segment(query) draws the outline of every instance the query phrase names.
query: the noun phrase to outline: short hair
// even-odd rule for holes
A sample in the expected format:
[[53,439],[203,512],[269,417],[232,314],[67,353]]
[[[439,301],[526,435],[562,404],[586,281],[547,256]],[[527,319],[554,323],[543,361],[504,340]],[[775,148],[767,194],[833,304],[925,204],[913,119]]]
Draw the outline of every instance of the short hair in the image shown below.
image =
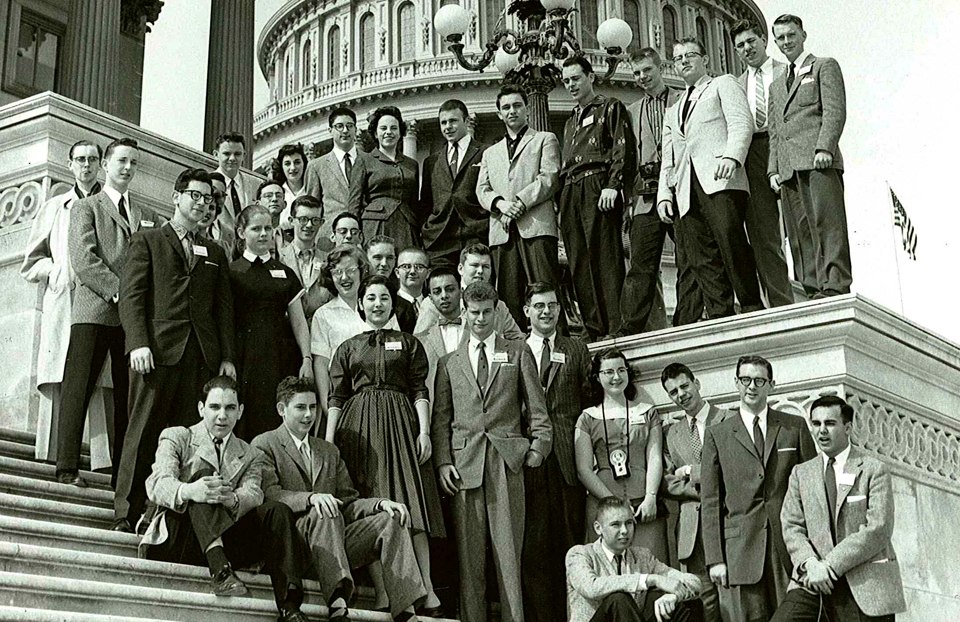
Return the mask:
[[747,355],[739,357],[736,368],[736,376],[739,377],[741,367],[744,365],[755,365],[765,367],[768,373],[768,380],[773,380],[773,368],[771,363],[766,359],[760,356],[754,355]]
[[480,243],[473,243],[463,249],[460,254],[460,262],[461,264],[465,263],[466,257],[469,255],[488,256],[492,257],[492,253],[490,249],[487,245]]
[[224,175],[218,171],[208,171],[208,175],[211,181],[218,181],[226,185],[227,183]]
[[370,268],[365,252],[358,247],[350,244],[341,244],[329,252],[321,269],[321,281],[324,287],[325,287],[336,296],[337,294],[332,275],[332,270],[338,265],[340,261],[346,258],[353,258],[357,263],[359,270],[359,277],[361,280],[366,277],[369,272]]
[[495,307],[499,301],[499,297],[495,288],[490,283],[477,281],[468,285],[464,290],[461,298],[465,308],[469,302],[479,303],[483,302],[492,301]]
[[525,105],[529,104],[529,97],[527,91],[519,85],[511,84],[504,84],[501,88],[497,95],[496,102],[497,109],[499,110],[501,98],[510,95],[520,95]]
[[773,32],[773,28],[777,25],[781,25],[794,24],[803,31],[803,23],[800,17],[792,14],[782,14],[774,20],[770,31]]
[[730,33],[730,40],[735,43],[737,36],[742,33],[750,31],[754,32],[759,38],[765,38],[766,36],[762,28],[753,20],[742,19],[735,22],[731,28]]
[[89,146],[90,147],[95,147],[97,151],[99,159],[103,159],[103,150],[99,145],[92,142],[88,140],[80,140],[73,144],[69,150],[68,157],[71,161],[74,156],[74,152],[76,148],[81,147]]
[[295,199],[290,207],[290,218],[296,218],[296,213],[299,207],[320,209],[322,218],[323,214],[323,205],[321,201],[314,196],[305,194],[300,196]]
[[288,405],[292,398],[298,394],[311,393],[316,395],[316,390],[314,382],[309,379],[292,376],[286,376],[278,385],[276,392],[276,400],[277,404]]
[[362,300],[366,292],[369,288],[377,285],[381,285],[385,287],[390,295],[391,299],[391,312],[390,317],[396,314],[397,309],[398,289],[389,278],[381,275],[371,274],[363,278],[358,289],[359,314],[362,319],[366,320],[365,314],[362,305]]
[[697,45],[701,55],[705,55],[707,54],[705,45],[701,40],[695,37],[682,37],[684,38],[677,39],[674,44],[674,48],[680,45]]
[[257,201],[261,200],[261,196],[264,189],[272,185],[276,185],[280,187],[281,191],[285,192],[283,188],[283,183],[277,179],[273,178],[268,178],[263,181],[258,185],[255,196]]
[[241,210],[236,219],[236,227],[238,234],[239,242],[243,242],[242,232],[249,224],[253,217],[259,214],[266,214],[271,220],[271,227],[273,223],[271,211],[266,207],[259,204],[251,204]]
[[243,135],[234,131],[222,133],[216,138],[214,145],[214,151],[217,151],[222,144],[228,142],[232,142],[239,143],[246,148],[246,142]]
[[380,120],[387,115],[393,117],[398,121],[400,136],[402,139],[406,134],[406,125],[402,117],[400,110],[395,106],[383,106],[376,109],[371,117],[368,129],[371,134],[376,138],[376,130]]
[[565,59],[562,64],[563,68],[571,67],[575,65],[580,67],[585,75],[589,75],[595,73],[592,65],[586,57],[581,55],[574,55]]
[[109,143],[104,151],[103,159],[109,159],[115,149],[122,146],[139,149],[138,143],[135,139],[127,137],[115,139]]
[[825,395],[816,399],[810,406],[810,411],[811,417],[814,410],[818,408],[826,408],[837,407],[840,409],[840,413],[843,423],[852,423],[854,418],[854,409],[845,400],[838,396],[834,395]]
[[525,303],[528,304],[531,302],[533,296],[539,294],[545,294],[553,292],[558,294],[558,289],[556,285],[552,283],[543,281],[539,281],[528,284],[525,291]]
[[431,266],[430,265],[430,258],[428,253],[422,248],[415,246],[409,246],[404,248],[397,253],[397,258],[398,258],[405,253],[415,253],[421,255],[425,258],[427,267]]
[[358,118],[353,110],[344,106],[340,106],[335,108],[328,114],[328,125],[333,126],[335,119],[341,116],[349,116],[355,124]]
[[300,155],[304,168],[300,176],[305,175],[305,167],[308,161],[303,146],[298,143],[296,144],[287,144],[282,146],[279,151],[277,156],[277,160],[281,166],[277,179],[283,183],[287,183],[286,175],[282,169],[283,157]]
[[223,375],[219,375],[207,381],[203,386],[201,390],[201,400],[204,404],[210,392],[214,389],[230,390],[237,393],[239,401],[239,395],[236,380],[229,376]]
[[596,516],[596,521],[600,522],[604,514],[616,509],[627,509],[633,517],[633,508],[628,500],[612,495],[600,499],[597,505]]
[[335,231],[340,221],[346,218],[352,219],[356,221],[359,228],[360,222],[360,217],[349,211],[345,211],[338,214],[333,220],[331,224],[331,231]]
[[665,387],[666,381],[677,378],[682,375],[686,375],[692,382],[696,380],[695,376],[688,366],[684,364],[675,362],[667,365],[663,370],[661,374],[661,385]]
[[601,364],[604,360],[622,359],[627,370],[627,385],[623,392],[628,401],[634,400],[637,396],[637,391],[635,383],[638,379],[636,373],[627,360],[626,356],[618,349],[614,347],[609,347],[595,354],[591,362],[590,378],[589,379],[591,388],[590,405],[594,406],[598,405],[602,402],[604,394],[603,389],[599,382],[599,375]]
[[396,241],[391,237],[383,234],[372,237],[366,244],[364,249],[368,252],[374,246],[378,244],[389,244],[393,249],[395,258],[397,254],[396,249]]
[[458,109],[462,114],[463,121],[468,120],[469,114],[466,104],[459,99],[451,99],[444,102],[439,109],[439,113],[447,112],[451,112]]
[[177,178],[174,185],[174,191],[181,192],[187,190],[191,181],[196,181],[209,184],[212,190],[212,185],[209,174],[206,170],[199,168],[187,168],[180,173]]
[[662,58],[657,50],[651,47],[645,47],[631,53],[629,57],[629,63],[638,63],[649,58],[656,66],[660,67],[663,63]]
[[432,270],[427,278],[427,289],[429,290],[434,279],[441,278],[445,276],[449,276],[453,278],[455,283],[459,283],[460,276],[452,266],[445,265],[441,265]]

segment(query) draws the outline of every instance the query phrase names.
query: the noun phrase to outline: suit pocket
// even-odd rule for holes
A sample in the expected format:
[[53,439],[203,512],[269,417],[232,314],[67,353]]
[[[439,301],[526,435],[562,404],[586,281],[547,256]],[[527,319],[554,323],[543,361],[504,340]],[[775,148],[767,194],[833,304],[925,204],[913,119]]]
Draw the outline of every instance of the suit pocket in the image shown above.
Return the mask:
[[797,100],[799,105],[804,106],[808,106],[817,104],[819,100],[819,89],[816,81],[802,83],[797,92]]
[[462,437],[454,436],[451,443],[451,448],[454,450],[461,450],[465,448],[467,443],[466,437]]
[[741,533],[739,524],[733,525],[728,525],[724,527],[724,535],[725,539],[729,539],[736,538],[740,537]]

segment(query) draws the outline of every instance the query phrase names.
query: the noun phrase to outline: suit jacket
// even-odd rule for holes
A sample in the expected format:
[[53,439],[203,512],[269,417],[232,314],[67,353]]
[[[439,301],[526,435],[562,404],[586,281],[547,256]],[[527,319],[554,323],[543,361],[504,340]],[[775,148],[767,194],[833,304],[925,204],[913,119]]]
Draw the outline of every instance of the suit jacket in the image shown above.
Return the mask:
[[[237,193],[240,205],[233,205],[232,193],[228,187],[224,208],[212,226],[212,232],[216,239],[226,251],[228,259],[232,260],[237,253],[236,219],[240,212],[247,206],[255,202],[256,198],[256,191],[260,182],[258,178],[240,171],[235,177]],[[224,175],[225,179],[229,180],[223,170],[218,167],[217,171]]]
[[359,158],[353,169],[347,204],[347,210],[358,216],[363,220],[378,221],[388,221],[398,209],[415,230],[419,231],[426,217],[419,203],[419,162],[398,152],[396,162],[392,161],[376,148],[364,158]]
[[702,498],[701,515],[704,543],[705,562],[708,567],[718,563],[726,563],[730,585],[752,584],[759,581],[763,572],[768,536],[773,538],[783,559],[789,559],[782,537],[780,513],[790,473],[794,466],[816,456],[817,451],[804,418],[769,409],[763,462],[756,454],[752,439],[738,413],[733,414],[724,421],[706,428],[702,454],[701,491]]
[[486,239],[489,215],[482,207],[477,196],[477,182],[480,159],[488,146],[472,138],[462,158],[455,179],[451,177],[447,156],[448,145],[445,141],[439,150],[427,157],[424,163],[420,199],[423,212],[426,218],[422,232],[423,243],[426,250],[435,250],[445,242],[457,239],[457,251],[461,239],[475,238]]
[[[689,210],[692,187],[691,182],[694,172],[704,191],[709,195],[725,190],[738,190],[749,191],[749,183],[744,166],[755,126],[745,93],[734,77],[729,74],[713,78],[706,76],[698,81],[691,97],[693,101],[686,124],[681,124],[681,117],[687,97],[683,95],[665,112],[662,143],[663,156],[657,201],[671,200],[675,202],[681,216]],[[731,158],[740,164],[729,180],[714,180],[714,172],[721,157]]]
[[[531,352],[525,343],[506,340],[497,336],[494,353],[488,353],[490,364],[488,384],[482,391],[478,384],[468,356],[469,339],[463,341],[458,349],[440,359],[436,373],[431,436],[434,449],[434,462],[437,467],[450,464],[458,469],[464,489],[483,486],[486,447],[489,442],[512,472],[520,473],[528,449],[536,450],[545,457],[549,454],[552,442],[552,426],[547,414],[545,400]],[[506,362],[496,361],[497,355],[506,355]],[[532,439],[523,435],[524,427],[529,430]],[[526,426],[522,425],[522,418],[526,418]]]
[[816,150],[823,150],[833,154],[832,168],[843,170],[843,159],[838,144],[846,119],[846,102],[844,82],[839,64],[832,58],[820,58],[810,54],[796,71],[793,87],[788,92],[786,86],[787,71],[783,72],[771,85],[769,106],[770,148],[768,175],[779,174],[782,183],[793,177],[794,171],[813,170]]
[[566,359],[564,363],[552,362],[550,365],[545,393],[548,412],[553,426],[553,449],[566,483],[570,486],[581,486],[576,467],[574,443],[574,432],[576,424],[584,409],[589,406],[589,398],[591,391],[589,382],[591,357],[587,348],[581,340],[563,336],[558,334],[555,338],[554,353],[563,353]]
[[639,545],[633,545],[624,551],[625,559],[632,573],[617,575],[615,563],[607,558],[600,538],[588,544],[574,546],[567,552],[565,560],[567,583],[569,622],[589,622],[599,608],[604,597],[616,592],[625,592],[631,594],[641,611],[645,604],[648,589],[640,582],[641,574],[654,574],[678,578],[682,573],[657,560],[648,549]]
[[[494,329],[498,335],[508,340],[524,340],[527,336],[519,327],[503,300],[499,300],[495,308]],[[440,314],[428,295],[421,304],[419,313],[413,334],[419,335],[438,325]],[[466,310],[462,309],[461,315],[466,333]]]
[[489,219],[489,238],[491,247],[509,242],[509,232],[498,218],[500,211],[494,211],[494,204],[498,197],[510,202],[518,199],[524,204],[524,213],[515,221],[521,238],[527,239],[542,236],[558,237],[558,230],[556,214],[557,208],[554,196],[559,187],[560,148],[558,139],[552,132],[540,132],[528,129],[518,144],[513,159],[509,158],[506,137],[483,153],[476,187],[476,191],[483,208],[495,215]]
[[133,238],[121,285],[120,314],[125,333],[127,354],[140,347],[150,346],[156,365],[172,366],[180,361],[191,333],[196,333],[207,367],[215,373],[223,361],[234,362],[234,315],[228,263],[223,249],[211,240],[197,236],[195,245],[205,247],[208,256],[196,255],[193,267],[189,267],[181,244],[170,224],[160,228],[142,232]]
[[307,435],[312,457],[312,478],[308,477],[303,457],[285,426],[281,424],[277,429],[258,435],[251,444],[265,455],[262,486],[266,499],[278,501],[290,507],[297,515],[310,511],[309,497],[315,493],[331,494],[344,503],[340,508],[346,524],[376,513],[380,498],[360,499],[354,487],[346,466],[336,446],[317,437]]
[[295,244],[291,243],[283,247],[278,254],[279,260],[295,272],[306,293],[301,300],[308,325],[317,309],[334,297],[333,293],[323,285],[319,275],[325,259],[325,252],[316,247],[313,262],[313,273],[308,283],[300,272],[299,263],[296,256],[297,250]]
[[[843,472],[853,483],[845,483],[838,479],[837,510],[837,545],[833,540],[830,529],[824,480],[825,463],[820,455],[795,467],[790,476],[788,488],[781,513],[784,541],[796,570],[810,558],[822,559],[840,576],[845,577],[859,608],[868,616],[882,616],[906,611],[902,582],[896,555],[891,540],[894,524],[894,501],[889,473],[881,462],[864,454],[856,447],[851,447]],[[796,582],[791,582],[790,590],[799,587]],[[795,570],[795,579],[801,573]]]
[[72,305],[72,324],[87,323],[118,327],[121,323],[114,297],[119,295],[121,278],[132,234],[144,229],[158,228],[162,222],[153,211],[132,200],[129,207],[130,223],[121,217],[118,208],[104,191],[80,200],[73,204],[69,230],[68,245],[71,264],[77,278],[75,293]]
[[[321,226],[318,236],[318,246],[326,251],[333,245],[329,242],[332,231],[332,224],[337,215],[347,210],[347,205],[349,197],[349,184],[340,166],[335,153],[331,150],[330,152],[312,160],[308,163],[305,172],[305,193],[315,197],[322,202],[324,222]],[[359,162],[369,156],[358,148],[354,171]]]
[[[682,561],[688,559],[693,553],[696,542],[700,535],[701,479],[701,463],[696,460],[690,442],[690,433],[688,424],[685,417],[666,427],[665,438],[663,483],[666,488],[666,494],[680,503],[680,514],[677,526],[677,537],[678,559]],[[705,429],[722,422],[733,414],[729,411],[710,404],[705,425]],[[673,474],[677,469],[686,465],[691,465],[691,473],[689,479],[680,478]]]

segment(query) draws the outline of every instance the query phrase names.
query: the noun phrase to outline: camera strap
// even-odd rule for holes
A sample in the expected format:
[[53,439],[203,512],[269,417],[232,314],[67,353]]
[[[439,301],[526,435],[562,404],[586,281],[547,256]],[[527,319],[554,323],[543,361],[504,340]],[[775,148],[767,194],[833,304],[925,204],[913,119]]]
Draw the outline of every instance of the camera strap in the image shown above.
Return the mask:
[[[605,446],[609,465],[612,471],[616,472],[618,470],[614,465],[614,461],[611,456],[609,440],[607,429],[607,420],[605,414],[604,400],[601,400],[601,410],[604,434]],[[626,421],[626,432],[623,436],[625,440],[626,450],[626,458],[624,464],[629,465],[630,449],[630,440],[629,438],[630,428],[629,401],[625,395]]]

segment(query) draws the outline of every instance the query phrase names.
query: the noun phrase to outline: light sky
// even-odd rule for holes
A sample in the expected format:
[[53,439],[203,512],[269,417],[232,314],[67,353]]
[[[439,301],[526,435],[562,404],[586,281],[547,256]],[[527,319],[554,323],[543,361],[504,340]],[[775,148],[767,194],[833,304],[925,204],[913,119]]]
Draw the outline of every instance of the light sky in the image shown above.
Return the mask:
[[[837,58],[844,74],[848,107],[847,122],[840,144],[844,157],[847,214],[851,240],[855,291],[960,344],[960,323],[955,319],[960,287],[954,277],[943,282],[940,272],[960,265],[960,247],[955,237],[960,230],[960,207],[950,183],[960,171],[956,145],[960,144],[953,59],[960,25],[960,2],[954,0],[756,0],[770,25],[776,16],[789,11],[802,16],[808,36],[806,48],[817,55]],[[141,125],[199,150],[202,144],[210,4],[208,0],[167,0],[157,23],[147,37]],[[918,232],[917,262],[909,260],[900,245],[900,231],[893,229],[888,184],[895,190]],[[256,0],[256,36],[284,1]],[[258,65],[255,69],[254,109],[259,110],[268,103],[267,87]],[[768,50],[777,58],[783,59],[771,40]]]

